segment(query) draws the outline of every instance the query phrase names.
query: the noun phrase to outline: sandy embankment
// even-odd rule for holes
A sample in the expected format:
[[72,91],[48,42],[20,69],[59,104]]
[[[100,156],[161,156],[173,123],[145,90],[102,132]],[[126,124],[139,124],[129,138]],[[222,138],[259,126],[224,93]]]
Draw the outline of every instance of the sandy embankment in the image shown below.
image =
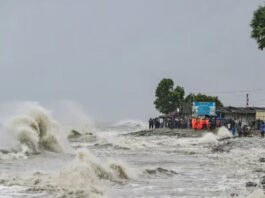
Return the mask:
[[[212,133],[217,134],[218,130],[218,129],[213,130],[215,131],[202,130],[184,129],[178,129],[160,128],[162,129],[157,129],[145,130],[134,132],[125,135],[142,136],[168,136],[187,137],[201,137],[205,134],[208,133]],[[260,132],[257,130],[252,130],[250,136],[260,136]],[[239,136],[237,135],[237,133],[235,137]]]

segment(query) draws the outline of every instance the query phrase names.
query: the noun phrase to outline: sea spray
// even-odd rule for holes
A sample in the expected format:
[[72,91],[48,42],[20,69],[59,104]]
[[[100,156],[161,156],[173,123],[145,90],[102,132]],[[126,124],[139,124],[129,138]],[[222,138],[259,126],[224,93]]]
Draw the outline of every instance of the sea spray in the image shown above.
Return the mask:
[[126,171],[126,169],[123,165],[116,161],[111,160],[107,161],[103,161],[98,158],[85,149],[81,149],[77,151],[75,162],[76,165],[80,164],[81,165],[85,165],[85,167],[87,167],[92,170],[92,171],[98,178],[102,179],[106,179],[115,181],[118,179],[129,179],[129,175]]
[[104,182],[105,180],[113,182],[118,182],[119,184],[123,180],[127,180],[130,178],[131,174],[127,172],[128,170],[123,163],[117,161],[111,160],[102,160],[97,157],[91,153],[86,149],[81,149],[76,152],[75,158],[72,162],[65,166],[53,180],[55,183],[54,185],[64,190],[71,191],[75,196],[78,192],[82,192],[82,196],[86,197],[95,196],[103,196],[105,192],[104,187]]
[[115,159],[109,159],[106,161],[108,165],[112,170],[117,177],[121,179],[136,179],[138,176],[138,170],[137,170],[123,161]]
[[130,132],[143,130],[147,130],[148,128],[148,126],[146,122],[144,122],[137,120],[132,120],[128,119],[126,120],[122,120],[114,124],[113,123],[113,127],[114,127],[123,131]]
[[[90,153],[83,150],[84,151],[78,151],[74,160],[74,161],[69,164],[59,172],[58,176],[56,176],[55,180],[57,185],[65,189],[69,189],[74,192],[76,192],[82,190],[87,193],[88,192],[94,191],[100,193],[104,192],[100,188],[95,186],[100,186],[99,174],[100,173],[95,171],[95,162],[97,165],[97,160]],[[101,167],[96,170],[102,170],[102,168]]]
[[59,173],[53,180],[58,187],[65,190],[70,191],[75,195],[78,193],[82,192],[82,196],[87,197],[99,197],[104,196],[105,192],[104,186],[106,186],[105,181],[114,182],[119,184],[133,177],[133,171],[127,165],[122,162],[114,160],[104,160],[100,159],[94,155],[87,149],[81,149],[76,151],[76,155],[74,160],[64,167]]
[[35,154],[40,152],[43,150],[47,150],[55,152],[69,151],[70,147],[66,139],[66,135],[64,135],[60,129],[60,125],[52,117],[50,112],[41,106],[37,103],[24,103],[20,109],[20,115],[10,117],[8,122],[3,125],[2,135],[8,134],[18,141],[16,144],[13,143],[11,148],[4,148],[12,151],[16,151],[17,153],[21,153],[21,145],[27,146],[29,148],[25,154]]
[[60,123],[63,130],[67,132],[69,137],[77,137],[81,135],[90,134],[91,134],[95,133],[96,129],[96,128],[95,124],[93,120],[80,104],[76,103],[77,102],[66,100],[65,100],[58,102],[54,102],[54,103],[50,105],[54,111],[53,114]]
[[105,187],[111,183],[120,184],[134,177],[135,171],[131,169],[125,163],[115,160],[104,160],[100,159],[91,153],[86,149],[82,149],[77,151],[74,159],[66,164],[58,171],[39,171],[31,173],[25,173],[10,175],[0,174],[0,184],[7,186],[12,186],[16,185],[21,186],[28,186],[27,191],[30,192],[40,192],[47,193],[55,197],[96,197],[104,197],[105,193]]
[[0,151],[0,160],[8,160],[21,159],[25,159],[29,158],[27,156],[29,152],[29,148],[26,146],[22,144],[21,147],[20,151],[18,152],[14,152],[10,151],[12,152],[4,151]]
[[17,138],[19,142],[23,145],[26,145],[32,153],[38,153],[40,151],[39,148],[39,136],[36,131],[29,127],[25,126],[21,126],[21,127],[16,128],[15,133],[16,131]]
[[207,144],[216,145],[218,144],[218,140],[216,136],[212,133],[206,133],[204,136],[199,139],[199,143],[203,144]]
[[[7,174],[7,182],[11,185],[13,190],[15,190],[14,184],[27,188],[25,192],[25,196],[30,197],[37,197],[37,192],[41,192],[43,197],[100,197],[104,196],[109,197],[140,197],[144,195],[148,197],[192,197],[196,196],[207,197],[247,197],[254,189],[262,187],[260,184],[264,171],[264,164],[258,160],[264,155],[264,139],[256,137],[250,138],[236,138],[224,140],[217,133],[212,133],[218,141],[218,145],[223,144],[231,147],[230,151],[224,153],[212,152],[212,145],[198,144],[200,138],[189,137],[159,136],[137,137],[137,141],[147,142],[154,147],[143,147],[136,150],[132,149],[122,150],[112,146],[104,147],[94,146],[98,139],[86,138],[86,135],[79,138],[70,140],[77,148],[86,148],[87,150],[78,150],[76,156],[62,153],[54,153],[46,152],[41,155],[37,155],[26,160],[4,161],[0,163],[1,170]],[[136,179],[131,179],[130,171],[131,167],[116,160],[116,157],[135,165],[135,173],[138,174]],[[246,182],[253,181],[259,186],[255,188],[246,189]],[[112,133],[113,138],[119,137],[130,138],[130,136],[123,136],[118,133]],[[27,179],[24,175],[29,175],[32,179]],[[109,132],[105,132],[108,141]],[[185,151],[193,151],[192,155]],[[112,158],[113,163],[107,159]],[[4,178],[0,176],[0,182]],[[18,175],[18,177],[13,177],[13,175]],[[189,184],[193,184],[191,189]],[[95,170],[99,170],[98,174]]]
[[219,127],[217,134],[211,133],[207,133],[203,135],[204,136],[199,139],[199,143],[206,144],[217,145],[219,141],[220,140],[226,138],[232,138],[233,136],[231,132],[225,127],[221,127],[220,129]]
[[229,138],[233,137],[232,133],[225,127],[222,127],[218,129],[217,135],[219,139],[228,138]]

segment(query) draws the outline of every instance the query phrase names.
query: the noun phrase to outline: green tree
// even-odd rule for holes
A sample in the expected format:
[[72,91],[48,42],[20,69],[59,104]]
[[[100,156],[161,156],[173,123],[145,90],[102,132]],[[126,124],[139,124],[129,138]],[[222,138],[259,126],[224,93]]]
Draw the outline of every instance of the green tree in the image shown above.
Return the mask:
[[174,90],[173,94],[175,95],[176,105],[177,108],[180,108],[181,107],[181,103],[184,101],[185,91],[183,87],[179,86],[177,86]]
[[185,97],[184,102],[192,104],[193,100],[194,102],[195,100],[196,95],[192,93],[191,93]]
[[184,100],[185,92],[184,88],[180,86],[177,86],[174,90],[178,95],[178,99],[181,103],[182,100]]
[[219,107],[223,107],[223,103],[221,102],[217,96],[209,96],[204,94],[198,93],[197,95],[192,93],[188,95],[187,95],[184,101],[188,103],[193,104],[191,103],[195,101],[202,102],[215,102],[216,104],[217,109]]
[[256,39],[258,46],[259,50],[260,48],[262,51],[265,46],[265,6],[260,6],[254,13],[253,18],[250,25],[252,28],[251,37],[255,39]]
[[185,92],[183,87],[177,86],[174,90],[174,83],[172,79],[162,79],[158,85],[155,92],[156,100],[155,98],[154,104],[157,110],[162,113],[167,114],[176,110],[180,105],[181,101],[185,100],[184,99]]

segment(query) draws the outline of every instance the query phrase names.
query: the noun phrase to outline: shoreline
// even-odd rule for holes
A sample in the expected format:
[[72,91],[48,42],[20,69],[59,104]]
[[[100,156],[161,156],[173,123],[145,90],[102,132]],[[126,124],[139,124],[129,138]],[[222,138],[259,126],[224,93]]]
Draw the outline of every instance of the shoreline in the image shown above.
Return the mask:
[[[185,129],[174,129],[164,128],[160,128],[158,129],[144,130],[133,132],[124,135],[144,136],[170,136],[187,137],[202,137],[204,133],[210,132],[212,131],[203,130]],[[211,133],[215,133],[217,132],[213,132]]]
[[[198,137],[202,137],[204,134],[209,133],[217,134],[219,128],[214,130],[215,131],[203,130],[185,129],[176,129],[164,128],[161,128],[157,129],[150,129],[133,132],[126,134],[125,135],[125,136],[129,135],[140,136],[169,136],[186,137],[190,137],[194,138]],[[260,131],[258,130],[252,130],[249,136],[246,137],[250,137],[255,136],[260,136]],[[234,137],[239,137],[237,133],[236,134]],[[230,130],[231,134],[233,133]]]

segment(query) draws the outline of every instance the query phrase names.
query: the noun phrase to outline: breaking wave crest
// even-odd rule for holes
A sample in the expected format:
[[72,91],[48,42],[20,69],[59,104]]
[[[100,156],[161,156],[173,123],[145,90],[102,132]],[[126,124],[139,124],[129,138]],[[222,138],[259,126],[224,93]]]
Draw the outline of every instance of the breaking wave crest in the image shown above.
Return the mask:
[[50,112],[36,103],[28,103],[22,108],[26,110],[18,116],[11,117],[3,129],[5,132],[13,137],[13,143],[11,148],[8,148],[10,152],[1,152],[0,158],[7,155],[16,156],[19,158],[20,154],[35,154],[39,153],[44,150],[48,150],[54,152],[62,152],[68,148],[66,137],[60,131],[60,126],[52,117]]
[[199,143],[206,144],[217,145],[219,141],[219,140],[227,138],[229,138],[233,137],[232,133],[225,127],[221,127],[220,130],[219,128],[217,134],[210,133],[206,133],[204,136],[199,139]]
[[87,150],[82,149],[82,150],[77,151],[77,153],[76,158],[74,163],[74,167],[79,167],[78,170],[82,170],[84,167],[89,172],[98,178],[102,179],[106,179],[110,180],[115,181],[119,179],[128,179],[130,178],[130,174],[127,167],[126,166],[114,161],[103,161],[93,155]]
[[233,137],[232,133],[225,127],[222,127],[218,130],[217,135],[219,139],[225,138],[229,138]]
[[219,143],[218,142],[217,136],[212,133],[206,133],[204,136],[199,139],[199,143],[204,144],[211,144],[215,145]]
[[121,162],[113,161],[108,161],[102,160],[91,154],[88,150],[82,149],[83,150],[78,150],[74,159],[57,173],[52,173],[36,172],[32,174],[18,177],[17,175],[12,178],[8,177],[4,179],[4,175],[1,175],[0,183],[9,186],[17,185],[26,186],[31,186],[26,190],[31,191],[45,192],[56,197],[100,197],[104,196],[105,192],[104,187],[104,181],[107,181],[120,183],[134,177],[133,171],[127,166]]

